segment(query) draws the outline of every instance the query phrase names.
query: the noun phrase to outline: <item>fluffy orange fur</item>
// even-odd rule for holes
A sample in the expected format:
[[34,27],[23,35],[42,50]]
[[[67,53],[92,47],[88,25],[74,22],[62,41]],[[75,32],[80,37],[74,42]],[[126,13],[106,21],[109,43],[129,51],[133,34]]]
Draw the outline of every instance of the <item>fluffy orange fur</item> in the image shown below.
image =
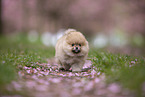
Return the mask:
[[85,38],[83,34],[82,33],[77,31],[73,29],[69,29],[65,32],[64,36],[63,36],[58,40],[56,45],[55,48],[55,55],[56,61],[58,64],[60,68],[64,68],[65,70],[69,70],[72,66],[72,71],[74,72],[81,71],[87,57],[89,49],[88,42]]

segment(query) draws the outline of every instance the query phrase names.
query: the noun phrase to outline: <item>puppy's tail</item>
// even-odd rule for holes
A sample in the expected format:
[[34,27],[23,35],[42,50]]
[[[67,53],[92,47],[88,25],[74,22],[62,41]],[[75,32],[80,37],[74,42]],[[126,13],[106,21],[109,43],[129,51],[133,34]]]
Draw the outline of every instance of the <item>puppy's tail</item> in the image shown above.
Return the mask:
[[76,32],[76,30],[74,29],[69,29],[65,31],[65,35],[68,34],[72,32]]

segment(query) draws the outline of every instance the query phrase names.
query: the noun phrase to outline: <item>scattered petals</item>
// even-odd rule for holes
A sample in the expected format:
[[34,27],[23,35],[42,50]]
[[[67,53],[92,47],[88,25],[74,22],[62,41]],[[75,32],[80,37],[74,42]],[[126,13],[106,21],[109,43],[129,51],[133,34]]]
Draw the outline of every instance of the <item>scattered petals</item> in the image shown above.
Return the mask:
[[91,80],[84,88],[85,91],[89,91],[93,88],[94,84],[93,80],[92,82]]
[[68,75],[69,77],[74,76],[74,75],[71,71]]
[[77,73],[75,73],[76,76],[81,76]]
[[99,78],[95,78],[95,83],[99,83],[100,81],[100,79]]
[[14,87],[17,91],[20,91],[22,87],[20,84],[14,81],[12,83]]
[[83,91],[79,88],[75,88],[72,90],[72,94],[75,95],[81,95],[81,91]]
[[60,83],[62,81],[58,78],[55,78],[50,80],[54,83]]
[[112,92],[115,93],[119,93],[121,90],[120,86],[118,84],[114,83],[110,85],[109,85],[108,89]]
[[131,64],[135,64],[135,61],[131,61]]
[[6,61],[2,61],[3,65],[5,62]]
[[26,70],[27,73],[30,73],[30,70]]
[[35,89],[38,91],[42,92],[47,91],[48,86],[44,85],[37,85]]
[[[34,91],[34,97],[51,97],[55,96],[57,97],[58,95],[61,97],[82,97],[82,96],[79,96],[83,94],[83,96],[84,97],[96,97],[100,96],[102,97],[107,95],[111,93],[110,97],[119,97],[115,95],[112,96],[112,94],[122,93],[121,92],[121,88],[118,84],[114,83],[109,85],[109,86],[106,85],[104,79],[105,81],[105,75],[101,73],[96,71],[98,69],[95,67],[91,66],[91,63],[92,62],[88,62],[84,68],[92,67],[88,70],[89,71],[83,72],[74,73],[70,71],[62,71],[60,72],[56,64],[54,65],[52,65],[44,63],[41,64],[39,63],[36,64],[41,66],[36,68],[24,66],[21,71],[18,71],[18,75],[19,75],[21,80],[15,81],[14,81],[10,84],[13,86],[9,86],[7,89],[10,91],[13,91],[13,88],[16,92],[19,91],[32,91],[32,94]],[[138,61],[136,60],[130,63],[135,64],[134,62]],[[143,91],[145,91],[144,87],[143,86]],[[32,64],[34,64],[33,61]],[[92,95],[94,96],[89,96]],[[23,79],[24,77],[24,81]]]

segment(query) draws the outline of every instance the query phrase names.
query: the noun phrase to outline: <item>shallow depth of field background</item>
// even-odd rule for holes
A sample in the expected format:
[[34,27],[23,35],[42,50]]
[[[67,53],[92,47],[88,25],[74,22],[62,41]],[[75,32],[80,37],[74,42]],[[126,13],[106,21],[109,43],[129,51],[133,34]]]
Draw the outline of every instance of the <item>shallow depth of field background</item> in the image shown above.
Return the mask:
[[72,28],[76,29],[84,34],[90,43],[90,46],[99,49],[104,49],[111,52],[135,55],[140,56],[145,54],[144,48],[145,50],[145,1],[143,0],[104,0],[46,0],[0,0],[1,7],[0,10],[0,34],[2,37],[6,36],[10,41],[14,40],[13,41],[21,39],[20,36],[26,36],[28,41],[34,43],[39,41],[41,43],[47,46],[54,46],[58,38],[62,36],[65,29]]
[[[0,97],[8,97],[13,95],[13,97],[51,97],[71,97],[108,97],[145,97],[145,25],[145,0],[0,0]],[[73,28],[83,33],[89,42],[90,48],[88,56],[88,61],[87,65],[91,65],[93,67],[86,72],[77,73],[69,72],[62,72],[58,70],[57,66],[54,62],[55,49],[54,48],[57,41],[63,34],[66,29]]]

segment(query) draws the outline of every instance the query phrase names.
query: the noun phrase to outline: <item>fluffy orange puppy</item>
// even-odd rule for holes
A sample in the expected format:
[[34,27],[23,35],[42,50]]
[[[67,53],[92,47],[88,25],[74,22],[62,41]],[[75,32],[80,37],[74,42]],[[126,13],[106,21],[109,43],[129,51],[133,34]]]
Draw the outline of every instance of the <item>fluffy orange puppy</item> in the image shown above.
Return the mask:
[[88,54],[89,48],[88,42],[82,33],[77,31],[74,29],[69,29],[67,30],[66,30],[64,35],[58,40],[56,45],[55,48],[55,55],[56,61],[59,66],[59,68],[64,68],[62,69],[69,70],[72,66],[72,71],[75,72],[79,72],[81,71],[86,59]]

